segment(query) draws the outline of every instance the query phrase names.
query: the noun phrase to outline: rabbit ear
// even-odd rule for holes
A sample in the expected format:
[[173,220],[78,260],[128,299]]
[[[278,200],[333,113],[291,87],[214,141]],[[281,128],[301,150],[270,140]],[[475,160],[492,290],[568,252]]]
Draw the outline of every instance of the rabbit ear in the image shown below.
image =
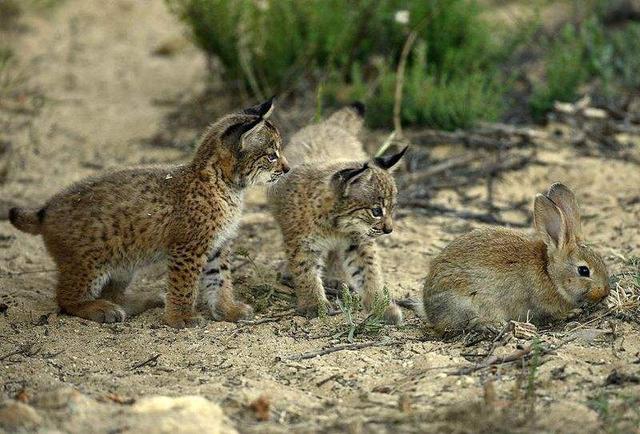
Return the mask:
[[534,207],[534,226],[538,232],[548,239],[547,244],[552,243],[556,249],[563,249],[570,241],[565,218],[559,208],[547,197],[539,193],[535,198]]
[[573,193],[568,187],[561,183],[554,183],[550,188],[547,195],[556,205],[562,212],[567,221],[569,232],[570,230],[577,240],[582,238],[580,213],[575,195]]

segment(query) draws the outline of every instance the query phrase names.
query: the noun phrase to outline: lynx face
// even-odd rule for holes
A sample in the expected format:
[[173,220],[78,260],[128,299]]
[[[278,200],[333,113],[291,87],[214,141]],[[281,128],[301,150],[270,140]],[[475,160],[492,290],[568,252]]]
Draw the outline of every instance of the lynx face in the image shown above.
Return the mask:
[[397,190],[391,175],[384,170],[377,167],[367,167],[352,170],[362,170],[361,174],[355,175],[341,191],[341,197],[335,206],[335,224],[340,231],[348,234],[358,239],[375,238],[384,234],[390,234],[393,230],[393,214],[397,201]]
[[380,157],[373,160],[373,164],[367,163],[359,167],[343,169],[334,175],[333,180],[338,198],[334,210],[336,228],[356,239],[363,240],[369,238],[374,238],[393,232],[393,215],[397,202],[397,187],[389,170],[401,159],[407,148],[398,153],[387,157]]
[[238,171],[243,185],[247,185],[262,184],[276,181],[281,174],[289,172],[289,166],[281,150],[282,140],[278,130],[268,121],[263,121],[243,136],[242,147],[239,152],[238,161]]

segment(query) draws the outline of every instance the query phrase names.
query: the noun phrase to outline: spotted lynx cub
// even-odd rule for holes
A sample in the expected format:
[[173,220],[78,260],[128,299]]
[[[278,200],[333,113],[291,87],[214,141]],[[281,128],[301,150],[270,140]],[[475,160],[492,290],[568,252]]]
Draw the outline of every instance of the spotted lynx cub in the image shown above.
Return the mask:
[[251,316],[252,312],[248,305],[235,301],[229,267],[229,243],[237,227],[243,204],[243,190],[251,184],[274,180],[290,169],[280,152],[281,138],[277,128],[267,119],[274,108],[273,99],[243,111],[225,116],[210,126],[203,136],[193,160],[189,164],[170,167],[134,168],[116,171],[82,181],[55,195],[38,210],[14,208],[9,212],[12,225],[23,231],[42,235],[48,251],[56,262],[59,271],[56,299],[63,312],[99,322],[117,322],[148,308],[161,305],[162,299],[137,299],[124,294],[137,268],[165,257],[168,263],[168,285],[165,304],[165,320],[168,325],[179,328],[192,326],[202,321],[195,310],[200,284],[202,297],[215,319],[233,321]]
[[[316,316],[329,305],[323,287],[322,275],[329,263],[334,262],[342,266],[342,276],[360,292],[365,309],[370,311],[377,299],[382,300],[384,283],[376,251],[376,238],[392,232],[392,216],[396,203],[397,189],[389,170],[400,160],[407,148],[394,155],[369,161],[357,136],[362,126],[363,106],[355,105],[339,111],[321,123],[306,127],[295,134],[287,148],[287,154],[291,156],[293,169],[277,181],[269,190],[272,211],[281,229],[290,272],[297,292],[299,313],[309,316]],[[401,310],[390,300],[384,313],[386,322],[397,324],[402,320]]]

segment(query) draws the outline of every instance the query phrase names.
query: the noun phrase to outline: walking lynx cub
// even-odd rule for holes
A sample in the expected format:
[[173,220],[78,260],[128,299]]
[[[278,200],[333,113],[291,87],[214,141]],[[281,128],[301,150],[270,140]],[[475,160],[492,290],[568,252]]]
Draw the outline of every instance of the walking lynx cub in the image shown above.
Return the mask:
[[[293,136],[286,150],[292,161],[293,169],[270,188],[269,192],[272,211],[281,228],[290,272],[297,292],[299,312],[308,316],[317,316],[328,304],[323,286],[322,272],[331,261],[339,264],[348,282],[360,292],[365,309],[371,310],[377,300],[383,300],[384,281],[378,261],[375,241],[378,236],[392,232],[392,216],[396,203],[397,189],[389,170],[400,160],[407,148],[394,155],[364,162],[367,157],[357,136],[363,124],[363,107],[357,104],[338,111],[322,123],[306,127]],[[390,300],[384,313],[386,322],[397,324],[402,320],[401,310]]]
[[48,251],[56,262],[59,271],[56,299],[63,312],[99,322],[117,322],[148,308],[161,305],[162,299],[138,299],[123,295],[136,269],[147,263],[168,258],[168,287],[165,306],[165,321],[171,326],[181,328],[195,325],[201,321],[195,310],[199,282],[202,288],[201,294],[215,319],[233,321],[251,316],[250,306],[235,301],[228,262],[229,242],[237,227],[242,208],[244,188],[251,184],[273,180],[289,170],[286,159],[280,154],[281,138],[277,129],[268,119],[273,107],[273,99],[238,113],[227,115],[210,126],[203,136],[194,158],[190,163],[181,166],[125,169],[82,181],[55,195],[41,209],[31,210],[15,208],[10,211],[10,220],[19,230],[42,235]]

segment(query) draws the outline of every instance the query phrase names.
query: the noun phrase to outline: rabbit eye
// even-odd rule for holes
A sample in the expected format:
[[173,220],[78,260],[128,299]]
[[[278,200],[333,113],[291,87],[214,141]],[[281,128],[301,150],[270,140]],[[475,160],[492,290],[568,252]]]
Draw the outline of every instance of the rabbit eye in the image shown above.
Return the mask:
[[589,277],[590,275],[590,271],[588,267],[586,266],[578,266],[578,274],[583,277]]

